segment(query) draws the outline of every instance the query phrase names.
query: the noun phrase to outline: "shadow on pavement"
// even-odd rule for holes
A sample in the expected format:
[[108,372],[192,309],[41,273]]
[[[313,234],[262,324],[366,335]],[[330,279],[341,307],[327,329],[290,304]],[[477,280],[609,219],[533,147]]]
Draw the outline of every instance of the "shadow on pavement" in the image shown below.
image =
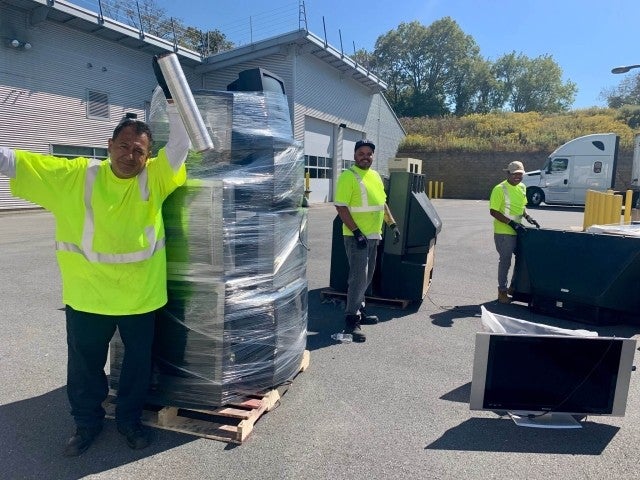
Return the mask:
[[471,387],[471,382],[469,382],[447,393],[439,398],[443,400],[456,402],[463,403],[469,403],[470,399]]
[[618,431],[619,427],[587,421],[581,423],[583,429],[544,429],[519,427],[508,417],[496,418],[471,418],[459,425],[448,430],[438,439],[424,448],[428,450],[445,450],[468,451],[560,454],[573,455],[600,455],[611,441]]
[[73,458],[63,457],[62,452],[67,441],[75,429],[68,407],[65,386],[42,395],[0,406],[0,463],[3,473],[1,478],[56,479],[78,479],[115,468],[169,450],[197,439],[196,437],[151,428],[153,443],[145,449],[137,451],[130,450],[122,436],[118,433],[112,420],[105,420],[105,427],[93,445],[81,456]]
[[465,305],[450,307],[438,307],[443,310],[430,316],[433,325],[448,328],[453,326],[454,320],[461,319],[467,319],[471,317],[475,317],[479,318],[480,314],[480,305],[475,305]]
[[[308,325],[307,350],[316,350],[339,343],[330,338],[332,334],[341,331],[344,327],[344,301],[336,298],[322,300],[321,295],[324,288],[308,291]],[[367,311],[371,314],[376,315],[381,323],[417,313],[420,303],[411,303],[405,309],[386,307],[368,302]]]

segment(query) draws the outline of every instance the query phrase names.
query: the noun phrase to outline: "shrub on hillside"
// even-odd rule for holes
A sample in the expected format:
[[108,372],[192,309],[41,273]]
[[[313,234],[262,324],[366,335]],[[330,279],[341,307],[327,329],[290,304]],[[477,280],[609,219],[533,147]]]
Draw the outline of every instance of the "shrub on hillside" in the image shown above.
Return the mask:
[[427,152],[450,151],[483,152],[524,152],[551,151],[567,141],[586,134],[612,132],[621,136],[620,147],[626,149],[632,149],[634,133],[632,129],[640,125],[640,108],[629,107],[625,109],[593,108],[573,111],[569,113],[553,114],[501,112],[486,114],[476,114],[460,117],[448,116],[440,118],[401,118],[400,121],[408,134],[398,149],[406,151],[423,151]]

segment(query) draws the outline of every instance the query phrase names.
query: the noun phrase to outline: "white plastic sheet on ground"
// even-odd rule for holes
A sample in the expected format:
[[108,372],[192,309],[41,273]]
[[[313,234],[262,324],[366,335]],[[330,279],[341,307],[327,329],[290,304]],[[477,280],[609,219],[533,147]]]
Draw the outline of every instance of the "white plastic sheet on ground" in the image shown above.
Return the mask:
[[581,329],[569,329],[539,324],[512,317],[496,314],[489,311],[483,306],[481,306],[481,319],[483,330],[488,332],[514,334],[543,335],[559,335],[582,336],[598,336],[597,332]]

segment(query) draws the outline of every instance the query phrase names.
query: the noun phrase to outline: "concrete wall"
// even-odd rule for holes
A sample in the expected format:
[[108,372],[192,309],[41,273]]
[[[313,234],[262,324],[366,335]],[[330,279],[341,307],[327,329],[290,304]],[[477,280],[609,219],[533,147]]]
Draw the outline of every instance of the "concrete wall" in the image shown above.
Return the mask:
[[[422,173],[426,175],[427,180],[440,181],[444,182],[444,191],[443,198],[460,199],[488,199],[492,188],[506,177],[502,170],[512,161],[517,160],[522,161],[527,171],[539,169],[544,163],[550,152],[526,153],[528,154],[499,152],[494,153],[438,152],[414,152],[406,150],[400,150],[396,157],[409,157],[423,160]],[[619,155],[614,188],[618,190],[626,190],[630,186],[631,177],[632,151],[621,151]]]

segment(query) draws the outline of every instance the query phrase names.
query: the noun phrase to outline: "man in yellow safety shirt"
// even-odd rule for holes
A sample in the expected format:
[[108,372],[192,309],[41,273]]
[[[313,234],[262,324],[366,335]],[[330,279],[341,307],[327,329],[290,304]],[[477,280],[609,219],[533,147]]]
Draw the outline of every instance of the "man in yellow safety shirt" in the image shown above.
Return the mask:
[[511,299],[509,295],[512,288],[508,286],[508,274],[511,266],[512,258],[516,251],[517,234],[526,232],[526,228],[521,223],[522,218],[539,228],[539,224],[526,212],[526,187],[521,183],[525,172],[522,162],[516,161],[510,163],[504,171],[507,172],[507,178],[492,189],[490,200],[490,214],[494,219],[494,244],[499,255],[498,274],[498,302],[503,303],[510,303]]
[[377,323],[377,317],[364,313],[365,293],[373,278],[376,262],[378,244],[382,237],[383,220],[392,231],[395,244],[400,240],[400,232],[386,202],[386,195],[380,175],[371,168],[375,147],[374,143],[369,140],[358,140],[355,145],[354,157],[355,165],[349,169],[342,172],[338,179],[334,204],[343,223],[343,238],[349,266],[349,270],[344,333],[351,334],[354,341],[363,342],[367,339],[361,328],[361,323]]
[[185,162],[189,146],[189,138],[154,57],[154,71],[169,103],[167,109],[170,127],[168,143],[151,159],[152,134],[146,123],[127,117],[117,126],[108,142],[109,159],[103,160],[80,158],[69,159],[0,147],[0,172],[10,177],[11,194],[38,204],[52,213],[56,222],[55,247],[62,279],[63,299],[66,309],[67,344],[68,348],[67,393],[76,427],[64,450],[64,456],[77,456],[87,450],[102,429],[105,412],[102,405],[108,394],[107,378],[104,371],[109,343],[117,327],[125,348],[116,403],[116,422],[118,430],[132,449],[144,448],[150,443],[149,432],[141,426],[140,420],[150,379],[155,312],[167,302],[165,236],[161,209],[165,199],[186,180]]

